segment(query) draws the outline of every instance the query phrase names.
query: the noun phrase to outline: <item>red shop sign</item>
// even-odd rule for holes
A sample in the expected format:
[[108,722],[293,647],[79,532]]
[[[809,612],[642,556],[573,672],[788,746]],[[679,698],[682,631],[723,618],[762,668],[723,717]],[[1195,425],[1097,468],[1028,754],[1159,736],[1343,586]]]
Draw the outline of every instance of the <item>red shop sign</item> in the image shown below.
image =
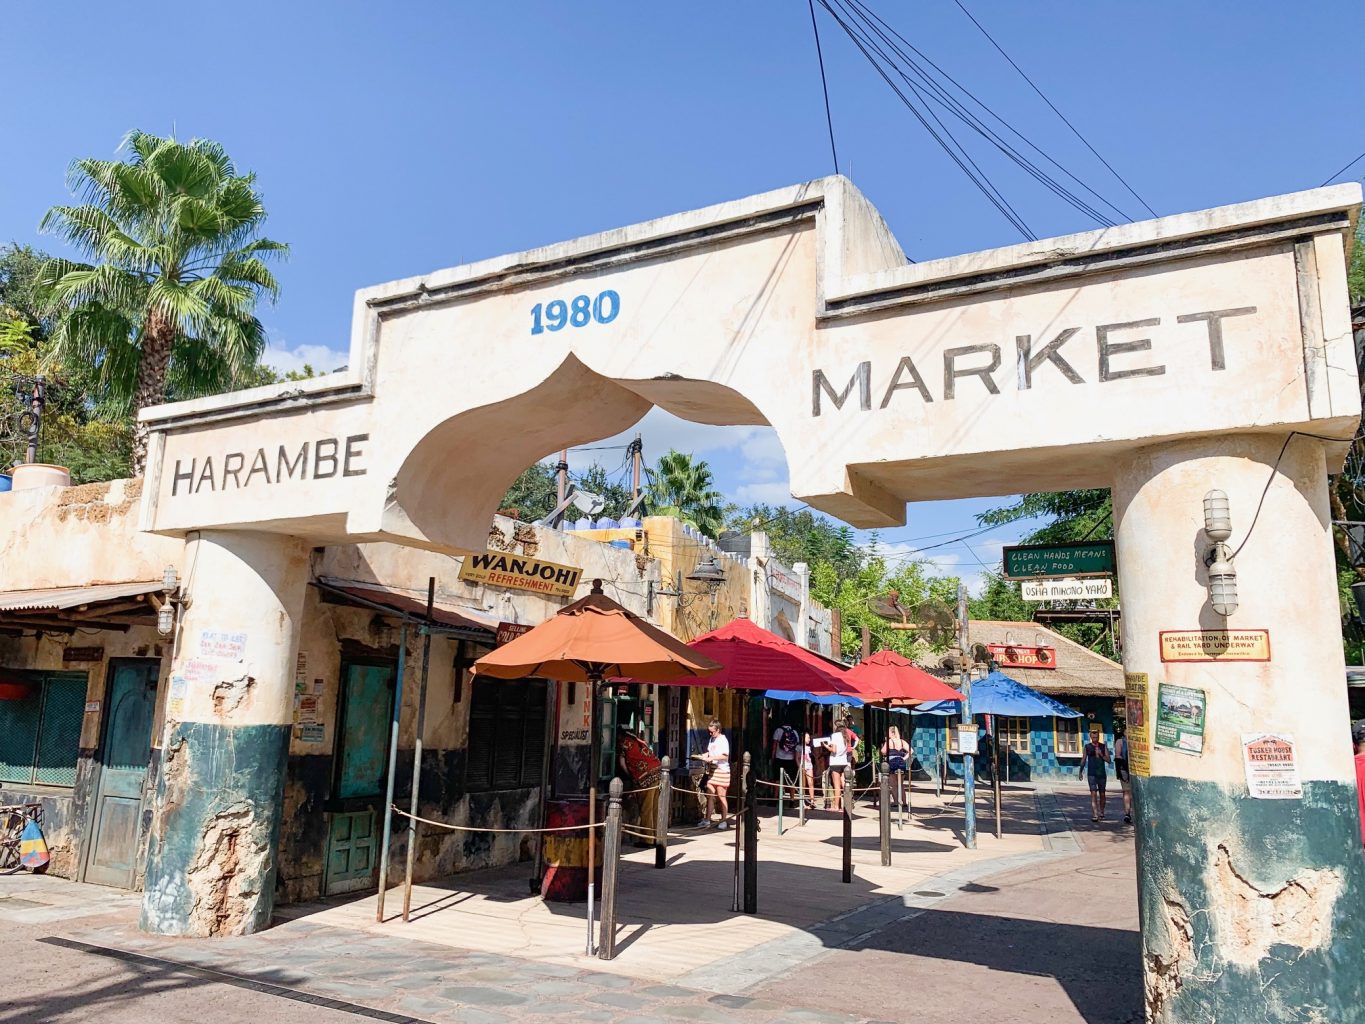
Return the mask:
[[992,659],[1003,668],[1009,667],[1037,669],[1056,669],[1056,649],[1052,647],[1045,647],[993,644],[987,644]]

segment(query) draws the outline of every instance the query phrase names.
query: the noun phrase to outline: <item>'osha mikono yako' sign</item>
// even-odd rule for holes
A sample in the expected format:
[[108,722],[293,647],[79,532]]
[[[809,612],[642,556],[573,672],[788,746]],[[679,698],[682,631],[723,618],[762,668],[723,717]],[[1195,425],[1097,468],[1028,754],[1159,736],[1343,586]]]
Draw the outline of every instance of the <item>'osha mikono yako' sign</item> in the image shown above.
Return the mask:
[[582,573],[581,568],[490,550],[483,554],[465,556],[458,578],[463,581],[526,590],[553,596],[572,597],[576,590]]

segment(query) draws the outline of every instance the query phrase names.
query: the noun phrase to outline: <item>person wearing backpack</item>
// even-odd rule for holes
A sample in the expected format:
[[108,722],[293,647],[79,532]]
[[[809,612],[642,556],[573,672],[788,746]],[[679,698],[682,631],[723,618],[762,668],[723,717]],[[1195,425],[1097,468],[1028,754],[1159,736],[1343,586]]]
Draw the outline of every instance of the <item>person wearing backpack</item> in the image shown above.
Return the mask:
[[[787,780],[794,781],[797,776],[797,756],[800,745],[800,735],[795,728],[788,724],[780,724],[772,734],[770,756],[773,781],[782,785],[784,773]],[[790,784],[785,795],[788,799],[792,794]]]

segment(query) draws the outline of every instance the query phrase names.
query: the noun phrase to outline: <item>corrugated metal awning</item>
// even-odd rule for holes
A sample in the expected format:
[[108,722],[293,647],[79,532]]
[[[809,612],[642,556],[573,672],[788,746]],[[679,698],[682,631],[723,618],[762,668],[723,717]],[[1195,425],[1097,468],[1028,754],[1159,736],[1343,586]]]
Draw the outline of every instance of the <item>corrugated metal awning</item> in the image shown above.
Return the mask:
[[68,587],[0,592],[0,611],[65,610],[84,607],[161,591],[164,583],[159,580],[95,585],[82,587]]
[[[342,578],[322,576],[313,581],[318,588],[337,597],[370,607],[376,606],[415,621],[424,621],[426,617],[426,597],[378,584]],[[493,635],[496,631],[499,621],[470,609],[434,603],[432,615],[435,624],[451,630],[461,630],[479,634],[480,639],[484,634]]]

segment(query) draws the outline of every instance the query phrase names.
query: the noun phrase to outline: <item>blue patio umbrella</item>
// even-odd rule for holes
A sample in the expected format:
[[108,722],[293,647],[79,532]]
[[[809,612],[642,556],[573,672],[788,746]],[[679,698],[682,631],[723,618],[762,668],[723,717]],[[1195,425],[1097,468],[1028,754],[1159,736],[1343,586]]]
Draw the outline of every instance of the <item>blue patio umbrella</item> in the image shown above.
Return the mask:
[[[972,683],[971,692],[971,709],[973,714],[1032,717],[1080,718],[1081,713],[1057,701],[998,671],[994,671],[983,679]],[[959,713],[961,701],[941,701],[918,707],[916,713],[947,715]]]
[[802,691],[769,690],[763,695],[767,698],[782,701],[807,701],[814,704],[823,705],[835,705],[844,704],[854,707],[862,707],[864,702],[859,699],[848,695],[818,695]]

